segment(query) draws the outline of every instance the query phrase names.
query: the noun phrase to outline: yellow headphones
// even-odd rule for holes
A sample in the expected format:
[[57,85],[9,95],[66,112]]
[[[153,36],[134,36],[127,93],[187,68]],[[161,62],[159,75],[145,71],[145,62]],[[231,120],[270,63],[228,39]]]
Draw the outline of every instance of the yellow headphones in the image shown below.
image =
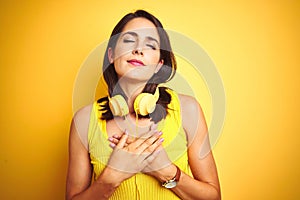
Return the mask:
[[[136,113],[137,114],[141,114],[139,115],[145,116],[151,113],[155,110],[156,104],[159,98],[159,90],[157,86],[155,93],[154,94],[146,93],[142,93],[137,96],[134,102],[134,109]],[[129,112],[128,106],[126,101],[122,95],[116,95],[110,98],[109,99],[109,106],[113,115],[116,116],[124,116],[128,114]]]

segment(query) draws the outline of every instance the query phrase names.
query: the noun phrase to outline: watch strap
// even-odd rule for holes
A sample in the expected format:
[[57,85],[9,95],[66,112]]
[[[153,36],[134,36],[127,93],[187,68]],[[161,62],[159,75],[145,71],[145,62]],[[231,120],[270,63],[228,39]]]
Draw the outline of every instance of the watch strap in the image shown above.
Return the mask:
[[164,183],[161,185],[165,187],[168,183],[174,182],[178,182],[180,178],[181,174],[181,172],[180,168],[176,165],[175,164],[176,170],[177,168],[175,176],[171,179],[164,182]]
[[178,182],[180,178],[181,174],[181,172],[180,168],[176,165],[175,165],[177,170],[176,173],[175,177],[174,178],[175,181]]

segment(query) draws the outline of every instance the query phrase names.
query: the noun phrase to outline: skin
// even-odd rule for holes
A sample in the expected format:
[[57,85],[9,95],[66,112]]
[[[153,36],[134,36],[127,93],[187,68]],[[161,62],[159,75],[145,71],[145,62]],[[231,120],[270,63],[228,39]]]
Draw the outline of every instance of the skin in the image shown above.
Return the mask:
[[[142,135],[132,137],[130,132],[124,130],[121,125],[123,120],[117,117],[107,122],[107,132],[111,145],[114,149],[107,166],[103,171],[96,181],[91,184],[92,172],[88,150],[84,147],[79,136],[78,131],[87,131],[88,123],[90,115],[91,106],[87,106],[77,112],[73,118],[70,131],[69,144],[69,164],[67,180],[67,184],[66,199],[108,199],[122,182],[140,172],[146,173],[154,177],[160,182],[164,182],[173,178],[176,173],[176,167],[170,160],[162,147],[163,139],[163,133],[157,132],[153,127],[149,132],[145,131]],[[219,182],[216,167],[212,153],[210,150],[207,132],[207,127],[203,113],[200,106],[196,100],[189,96],[179,95],[182,110],[182,123],[188,139],[188,161],[192,171],[194,178],[193,178],[182,172],[177,187],[170,189],[182,199],[221,199]],[[128,104],[130,113],[133,113],[133,102],[135,98],[141,91],[143,87],[151,76],[158,71],[163,63],[163,60],[159,60],[159,50],[148,46],[157,43],[159,46],[159,37],[156,31],[142,31],[146,28],[156,28],[151,22],[143,18],[135,18],[127,23],[122,32],[124,35],[119,38],[115,50],[109,48],[109,58],[111,62],[114,62],[116,70],[120,80],[120,85],[128,97]],[[139,119],[137,126],[150,127],[151,123],[149,119]],[[135,66],[127,61],[132,59],[136,59],[142,61],[145,66]],[[129,114],[127,119],[135,121],[135,114]],[[199,157],[200,153],[203,148],[206,150],[205,156]],[[134,42],[123,41],[125,36],[127,40],[134,40]],[[137,35],[128,34],[128,32],[133,32]],[[133,168],[132,163],[135,163]]]
[[[114,50],[110,48],[108,52],[110,62],[114,62],[115,68],[119,78],[119,83],[121,86],[127,97],[129,97],[128,103],[129,108],[132,108],[129,112],[133,112],[132,103],[136,97],[142,90],[146,83],[152,76],[155,73],[160,69],[163,63],[163,60],[159,60],[160,54],[159,45],[160,41],[158,33],[152,22],[149,21],[142,18],[135,18],[127,23],[122,32],[117,42],[116,46]],[[133,59],[138,60],[142,62],[145,66],[135,66],[127,61],[132,60]]]

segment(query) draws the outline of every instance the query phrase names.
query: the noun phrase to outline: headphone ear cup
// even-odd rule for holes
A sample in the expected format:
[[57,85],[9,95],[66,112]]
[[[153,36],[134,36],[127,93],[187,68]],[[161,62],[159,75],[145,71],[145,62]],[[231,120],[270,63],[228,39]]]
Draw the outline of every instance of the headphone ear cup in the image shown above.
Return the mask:
[[141,115],[144,116],[148,115],[148,114],[153,112],[156,106],[156,102],[157,100],[154,95],[153,95],[149,93],[140,93],[136,98],[134,102],[134,109],[136,113]]
[[110,98],[109,99],[109,106],[111,111],[114,116],[124,116],[129,113],[129,111],[128,106],[126,101],[122,95],[117,95]]

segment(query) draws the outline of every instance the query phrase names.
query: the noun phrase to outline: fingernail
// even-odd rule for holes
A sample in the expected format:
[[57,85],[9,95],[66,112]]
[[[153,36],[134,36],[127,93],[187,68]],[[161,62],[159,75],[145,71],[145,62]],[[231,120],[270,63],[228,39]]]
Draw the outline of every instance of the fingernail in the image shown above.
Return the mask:
[[159,141],[160,142],[162,143],[164,140],[164,138],[160,138]]
[[114,143],[110,143],[109,145],[112,149],[113,148],[116,146]]
[[158,134],[160,136],[163,134],[161,130]]
[[128,137],[129,134],[127,130],[125,130],[125,135],[127,135]]
[[110,137],[109,136],[108,141],[113,141],[113,139],[114,138]]

